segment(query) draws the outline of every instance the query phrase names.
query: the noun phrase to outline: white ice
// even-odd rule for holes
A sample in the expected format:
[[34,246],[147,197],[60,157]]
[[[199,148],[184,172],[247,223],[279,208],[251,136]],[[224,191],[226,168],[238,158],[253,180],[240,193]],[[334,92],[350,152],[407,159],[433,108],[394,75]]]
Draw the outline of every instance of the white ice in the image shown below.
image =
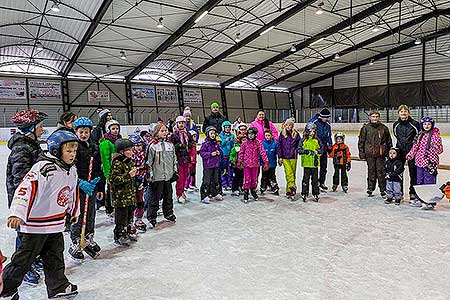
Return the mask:
[[[342,192],[323,194],[319,203],[290,202],[284,197],[267,196],[259,202],[244,203],[227,194],[223,202],[206,205],[199,203],[199,195],[189,194],[191,202],[186,205],[175,204],[175,211],[178,218],[176,225],[148,232],[139,236],[139,241],[128,248],[116,247],[112,240],[112,225],[107,223],[104,213],[98,212],[96,238],[103,250],[98,260],[86,259],[81,266],[66,259],[68,279],[79,286],[78,300],[105,299],[112,300],[145,299],[338,299],[450,299],[450,206],[445,200],[439,203],[436,211],[425,211],[407,206],[385,206],[378,194],[370,199],[365,196],[366,182],[366,168],[364,162],[354,162],[350,175],[350,191],[347,195]],[[15,231],[6,228],[7,203],[4,183],[0,184],[0,246],[5,256],[11,257],[14,249]],[[35,287],[22,285],[20,292],[21,299],[46,300],[45,284]],[[5,146],[0,146],[0,169],[5,170],[8,152]],[[450,179],[450,171],[440,170],[439,182]],[[281,187],[285,186],[283,168],[278,168],[277,174]],[[302,170],[299,166],[296,184],[300,185]],[[330,164],[327,184],[331,186],[332,168]],[[201,179],[201,171],[198,171],[198,185]]]

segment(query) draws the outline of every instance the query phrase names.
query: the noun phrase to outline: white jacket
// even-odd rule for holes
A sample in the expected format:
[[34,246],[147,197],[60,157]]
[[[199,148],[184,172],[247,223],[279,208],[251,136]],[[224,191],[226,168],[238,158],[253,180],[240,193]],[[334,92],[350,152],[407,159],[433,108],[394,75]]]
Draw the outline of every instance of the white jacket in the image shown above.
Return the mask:
[[50,158],[50,160],[42,160],[34,164],[15,191],[12,203],[10,216],[18,217],[22,220],[19,231],[25,233],[33,233],[42,234],[63,232],[65,228],[65,217],[67,212],[73,217],[79,215],[79,200],[77,196],[77,174],[76,167],[72,166],[68,171],[64,169]]

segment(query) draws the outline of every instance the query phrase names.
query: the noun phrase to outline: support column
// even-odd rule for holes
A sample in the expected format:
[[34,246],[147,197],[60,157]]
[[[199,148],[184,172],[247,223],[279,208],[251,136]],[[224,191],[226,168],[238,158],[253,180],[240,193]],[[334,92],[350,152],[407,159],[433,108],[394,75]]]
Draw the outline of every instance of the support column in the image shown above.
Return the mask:
[[389,114],[390,96],[390,54],[387,58],[387,94],[385,98],[385,106],[387,110],[387,118],[386,122],[389,122]]
[[426,107],[426,97],[425,78],[425,74],[426,54],[426,43],[424,40],[422,43],[422,66],[421,64],[422,69],[421,88],[421,118],[425,117],[424,116],[423,109],[425,105]]
[[257,98],[259,110],[260,109],[262,110],[263,109],[263,105],[262,96],[261,88],[258,87],[257,90]]
[[302,86],[301,91],[301,96],[300,109],[301,117],[299,121],[300,123],[304,122],[304,89]]
[[133,125],[134,123],[134,112],[133,101],[132,97],[131,84],[128,82],[125,83],[126,93],[126,98],[127,116],[127,120],[129,125]]
[[61,79],[61,91],[62,97],[63,111],[70,111],[70,107],[71,105],[69,99],[69,95],[68,80],[66,79]]
[[359,122],[359,111],[361,104],[361,70],[360,66],[358,66],[357,73],[357,100],[356,117],[356,121]]
[[25,78],[25,89],[26,97],[27,109],[30,109],[30,105],[29,90],[29,82],[28,78]]
[[221,96],[222,106],[224,116],[228,119],[228,113],[226,97],[225,89],[225,85],[223,84],[221,84],[220,87]]
[[293,92],[289,91],[288,95],[289,103],[289,107],[291,112],[291,116],[295,118],[296,118],[295,102]]
[[177,87],[178,98],[179,110],[180,115],[182,115],[184,110],[184,101],[183,86],[181,81],[179,81]]

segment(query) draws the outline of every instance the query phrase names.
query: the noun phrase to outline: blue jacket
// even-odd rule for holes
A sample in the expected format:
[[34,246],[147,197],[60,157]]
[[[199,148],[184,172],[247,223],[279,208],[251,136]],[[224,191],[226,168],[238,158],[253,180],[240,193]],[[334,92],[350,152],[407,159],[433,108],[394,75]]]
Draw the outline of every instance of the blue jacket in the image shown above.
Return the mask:
[[[277,163],[277,162],[278,142],[274,140],[269,141],[265,140],[262,143],[263,146],[265,151],[268,158],[269,164],[269,168],[273,168],[276,167]],[[261,159],[261,164],[263,167],[264,163]]]
[[[226,134],[223,132],[222,132],[218,135],[221,140],[221,147],[223,154],[223,156],[228,157],[229,157],[230,154],[236,140],[236,139],[233,133]],[[228,138],[232,138],[231,139],[230,141],[225,140]]]
[[316,126],[317,136],[321,144],[321,147],[322,153],[326,153],[327,148],[332,146],[333,145],[332,140],[332,133],[331,126],[329,122],[325,122],[316,116],[311,119],[308,122],[314,123]]

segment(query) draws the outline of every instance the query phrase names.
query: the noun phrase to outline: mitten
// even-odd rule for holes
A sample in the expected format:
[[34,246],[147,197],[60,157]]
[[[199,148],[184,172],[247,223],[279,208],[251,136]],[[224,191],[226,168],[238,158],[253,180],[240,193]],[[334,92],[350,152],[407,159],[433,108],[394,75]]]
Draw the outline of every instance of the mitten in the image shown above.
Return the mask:
[[351,170],[351,164],[352,163],[348,162],[346,164],[346,170],[349,171]]
[[88,182],[88,181],[81,179],[78,184],[80,189],[87,194],[87,195],[92,196],[95,189],[96,184],[100,181],[100,177],[96,177],[96,178]]
[[263,170],[266,171],[269,169],[269,164],[270,163],[266,162],[264,164]]

